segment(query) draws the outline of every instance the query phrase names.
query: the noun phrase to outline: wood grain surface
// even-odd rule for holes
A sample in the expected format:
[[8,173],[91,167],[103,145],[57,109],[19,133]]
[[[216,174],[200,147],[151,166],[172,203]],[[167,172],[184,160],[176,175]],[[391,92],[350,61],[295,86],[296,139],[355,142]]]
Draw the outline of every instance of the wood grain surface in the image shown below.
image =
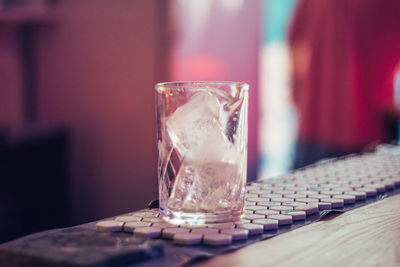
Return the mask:
[[244,266],[248,267],[259,266],[355,266],[400,266],[400,195],[391,197],[357,209],[349,211],[336,217],[321,221],[249,246],[234,252],[218,256],[209,260],[198,263],[196,266]]

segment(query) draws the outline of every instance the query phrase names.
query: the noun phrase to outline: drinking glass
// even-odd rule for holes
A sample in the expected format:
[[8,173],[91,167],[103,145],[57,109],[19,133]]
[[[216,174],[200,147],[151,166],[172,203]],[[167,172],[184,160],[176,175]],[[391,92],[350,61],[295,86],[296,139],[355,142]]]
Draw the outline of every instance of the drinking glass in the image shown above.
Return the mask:
[[237,221],[243,213],[246,185],[248,125],[247,121],[248,99],[248,84],[237,82],[168,82],[156,84],[156,105],[158,161],[159,197],[160,214],[163,218],[171,223],[197,225]]

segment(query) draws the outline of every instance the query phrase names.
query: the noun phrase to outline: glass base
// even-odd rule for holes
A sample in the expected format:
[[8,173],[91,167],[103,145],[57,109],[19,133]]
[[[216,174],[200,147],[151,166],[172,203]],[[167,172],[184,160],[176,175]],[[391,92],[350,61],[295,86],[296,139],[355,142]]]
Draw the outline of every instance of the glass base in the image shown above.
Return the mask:
[[198,226],[210,224],[224,223],[229,222],[234,222],[240,220],[243,213],[242,211],[231,211],[224,213],[203,213],[199,212],[195,213],[191,213],[179,211],[175,211],[160,209],[161,217],[170,223],[180,225],[193,225]]

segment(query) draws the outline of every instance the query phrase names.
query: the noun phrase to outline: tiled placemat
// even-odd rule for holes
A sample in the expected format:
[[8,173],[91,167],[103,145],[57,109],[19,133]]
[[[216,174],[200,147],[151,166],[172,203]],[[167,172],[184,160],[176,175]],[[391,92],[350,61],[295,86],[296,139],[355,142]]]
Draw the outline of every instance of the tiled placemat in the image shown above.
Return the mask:
[[131,232],[135,235],[150,238],[159,238],[164,240],[164,257],[144,263],[142,265],[179,265],[227,252],[295,229],[319,220],[328,214],[334,212],[344,212],[399,193],[400,189],[400,157],[398,148],[393,147],[362,155],[352,155],[342,158],[323,162],[291,173],[277,179],[271,179],[259,180],[248,185],[246,199],[245,214],[242,220],[237,222],[209,226],[205,228],[188,227],[171,225],[159,218],[159,213],[157,209],[134,212],[122,217],[114,218],[114,223],[118,224],[119,230]]

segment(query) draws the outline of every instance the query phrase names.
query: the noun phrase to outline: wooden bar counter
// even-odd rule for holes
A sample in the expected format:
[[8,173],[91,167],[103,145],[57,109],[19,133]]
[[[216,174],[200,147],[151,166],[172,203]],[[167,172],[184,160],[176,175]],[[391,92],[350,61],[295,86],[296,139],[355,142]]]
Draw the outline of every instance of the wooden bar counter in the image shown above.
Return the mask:
[[388,266],[400,266],[400,194],[341,214],[334,217],[329,217],[322,221],[314,223],[264,241],[259,242],[231,253],[221,255],[199,263],[195,266],[272,266]]

